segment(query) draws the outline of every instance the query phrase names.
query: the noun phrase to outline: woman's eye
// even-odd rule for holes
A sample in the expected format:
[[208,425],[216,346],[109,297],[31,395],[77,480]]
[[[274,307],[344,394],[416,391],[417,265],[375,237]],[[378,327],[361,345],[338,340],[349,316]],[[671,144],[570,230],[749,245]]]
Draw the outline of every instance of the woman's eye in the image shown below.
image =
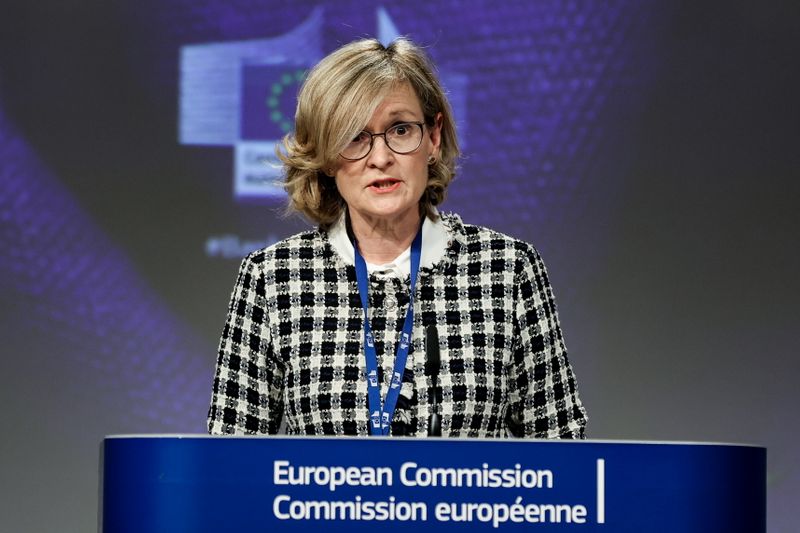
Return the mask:
[[351,144],[361,144],[367,142],[370,136],[365,132],[363,131],[358,134],[352,139]]
[[393,128],[395,135],[399,136],[403,136],[408,134],[409,132],[409,125],[405,124],[401,124],[396,126]]

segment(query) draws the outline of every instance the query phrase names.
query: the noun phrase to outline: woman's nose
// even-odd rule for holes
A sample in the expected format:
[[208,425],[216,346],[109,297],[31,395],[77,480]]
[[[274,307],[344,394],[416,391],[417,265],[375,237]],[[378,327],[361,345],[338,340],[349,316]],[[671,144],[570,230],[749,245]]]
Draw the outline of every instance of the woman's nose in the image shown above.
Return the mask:
[[376,136],[373,140],[373,145],[368,157],[368,164],[380,168],[392,162],[394,157],[394,153],[388,146],[384,136]]

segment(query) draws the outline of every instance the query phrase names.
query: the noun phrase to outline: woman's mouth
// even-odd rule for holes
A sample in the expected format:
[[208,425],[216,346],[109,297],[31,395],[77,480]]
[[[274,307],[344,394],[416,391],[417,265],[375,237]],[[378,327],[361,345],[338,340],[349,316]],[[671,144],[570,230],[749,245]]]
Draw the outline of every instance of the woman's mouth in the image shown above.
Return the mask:
[[384,193],[393,191],[397,189],[401,183],[401,181],[396,179],[390,178],[372,181],[368,188],[375,192]]

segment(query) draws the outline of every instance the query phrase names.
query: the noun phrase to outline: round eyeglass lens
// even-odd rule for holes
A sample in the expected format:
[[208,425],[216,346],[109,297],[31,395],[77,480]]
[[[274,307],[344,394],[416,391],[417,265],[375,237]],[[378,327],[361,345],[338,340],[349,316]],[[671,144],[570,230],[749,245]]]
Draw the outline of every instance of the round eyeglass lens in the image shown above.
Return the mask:
[[403,154],[411,152],[417,149],[421,144],[423,132],[421,124],[398,124],[387,130],[385,134],[385,138],[389,148],[398,153]]

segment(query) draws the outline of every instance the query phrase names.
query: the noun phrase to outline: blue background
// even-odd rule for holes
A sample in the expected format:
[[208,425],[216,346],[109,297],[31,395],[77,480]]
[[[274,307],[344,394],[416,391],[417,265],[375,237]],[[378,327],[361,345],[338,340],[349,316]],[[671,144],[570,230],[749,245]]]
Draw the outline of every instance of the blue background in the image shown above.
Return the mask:
[[[798,405],[798,231],[800,195],[798,16],[795,2],[583,1],[486,2],[464,1],[382,3],[152,0],[6,2],[0,12],[0,394],[1,410],[0,530],[91,531],[96,521],[98,444],[105,433],[203,432],[218,338],[239,260],[249,250],[306,228],[304,220],[281,217],[281,198],[234,196],[234,146],[241,134],[241,107],[189,106],[182,66],[187,50],[212,50],[222,66],[236,71],[282,52],[288,63],[302,67],[353,38],[400,32],[427,46],[454,98],[465,155],[444,209],[536,244],[549,266],[570,354],[589,413],[591,437],[755,442],[769,447],[769,530],[791,532],[800,488]],[[211,126],[186,129],[186,113],[199,108]],[[237,76],[222,95],[235,104],[243,93]],[[209,85],[229,79],[201,72]]]

